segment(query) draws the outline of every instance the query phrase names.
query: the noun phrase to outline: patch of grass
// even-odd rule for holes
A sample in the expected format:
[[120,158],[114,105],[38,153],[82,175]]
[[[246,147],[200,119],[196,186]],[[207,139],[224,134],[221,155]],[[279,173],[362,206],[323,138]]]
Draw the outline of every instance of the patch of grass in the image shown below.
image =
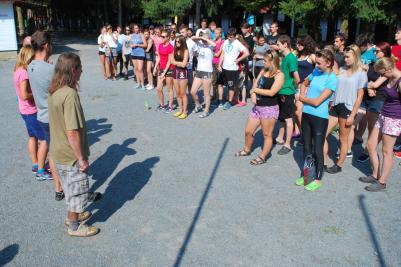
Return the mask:
[[336,235],[341,233],[341,230],[335,226],[326,226],[323,230],[324,233],[329,234],[336,234]]

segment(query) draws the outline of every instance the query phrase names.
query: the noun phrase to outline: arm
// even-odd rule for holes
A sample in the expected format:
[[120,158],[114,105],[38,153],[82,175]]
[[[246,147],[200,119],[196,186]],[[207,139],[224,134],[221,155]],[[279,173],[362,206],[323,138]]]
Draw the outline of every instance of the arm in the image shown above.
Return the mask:
[[332,93],[333,93],[332,90],[326,88],[317,98],[308,98],[303,95],[300,96],[299,100],[304,103],[316,107],[318,106],[328,98],[329,98]]
[[33,98],[31,97],[33,97],[31,92],[29,92],[30,84],[29,86],[29,81],[27,80],[23,80],[20,84],[21,95],[23,100],[28,100]]
[[292,73],[292,75],[294,79],[294,83],[295,87],[297,87],[300,81],[300,77],[298,71],[296,71]]
[[359,88],[357,94],[357,98],[350,115],[349,116],[346,121],[346,125],[350,126],[351,125],[353,124],[355,117],[363,99],[364,92],[364,88]]
[[188,50],[185,50],[184,55],[183,61],[181,62],[179,62],[175,61],[175,60],[173,56],[171,57],[172,63],[173,65],[184,68],[185,67],[187,66],[188,62],[189,54]]
[[222,46],[220,46],[220,49],[214,53],[215,58],[216,57],[220,57],[220,56],[222,52]]
[[149,53],[151,48],[152,48],[153,44],[153,41],[150,37],[147,43],[146,53]]
[[68,129],[67,134],[68,141],[75,155],[78,160],[79,167],[81,171],[85,172],[88,170],[89,166],[88,160],[84,158],[82,149],[81,148],[81,140],[79,130],[69,130]]
[[249,54],[249,51],[246,47],[244,51],[243,50],[243,55],[239,58],[234,61],[237,63],[237,64],[243,60],[247,58],[248,58]]
[[143,34],[141,34],[142,38],[142,45],[138,45],[138,46],[143,48],[146,49],[148,47],[147,42]]
[[368,89],[370,89],[377,90],[386,80],[387,82],[387,78],[383,76],[381,76],[374,82],[369,82],[368,85]]
[[158,52],[156,52],[156,56],[157,54],[155,64],[153,72],[153,75],[156,76],[157,74],[157,70],[159,66],[160,61],[160,57],[158,56]]
[[169,53],[168,63],[167,61],[166,67],[164,71],[161,75],[163,77],[164,77],[166,73],[169,69],[171,65],[171,63],[173,60],[173,53],[171,53],[170,55]]
[[276,74],[274,83],[270,89],[271,90],[265,90],[257,88],[253,89],[252,88],[252,92],[260,95],[267,96],[273,96],[277,94],[283,85],[284,83],[284,74],[280,72],[281,73]]
[[224,56],[224,51],[222,48],[220,49],[221,51],[218,67],[218,70],[221,71],[222,71],[222,67]]
[[211,40],[207,39],[203,37],[192,37],[192,39],[194,42],[199,43],[200,40],[201,42],[201,40],[206,42],[210,45],[214,46],[214,47],[216,46],[215,42],[214,42]]

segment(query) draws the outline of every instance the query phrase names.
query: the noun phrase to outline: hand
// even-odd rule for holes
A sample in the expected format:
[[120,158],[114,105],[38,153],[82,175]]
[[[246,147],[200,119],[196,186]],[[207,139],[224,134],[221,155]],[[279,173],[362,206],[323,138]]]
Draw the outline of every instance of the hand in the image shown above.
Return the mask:
[[219,65],[217,68],[219,72],[222,72],[222,67]]
[[89,164],[88,160],[84,159],[82,159],[78,160],[78,162],[79,168],[81,172],[87,172],[89,169]]
[[376,91],[372,89],[368,89],[368,94],[371,98],[372,97],[376,96]]
[[351,115],[346,119],[346,126],[352,126],[354,122],[354,117],[355,116]]
[[154,68],[153,72],[153,76],[157,76],[157,68]]

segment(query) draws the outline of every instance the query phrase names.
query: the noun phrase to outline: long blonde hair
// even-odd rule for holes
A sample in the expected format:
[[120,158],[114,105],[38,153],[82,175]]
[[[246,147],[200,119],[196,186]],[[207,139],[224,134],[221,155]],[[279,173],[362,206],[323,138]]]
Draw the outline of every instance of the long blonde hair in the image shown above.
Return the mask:
[[345,53],[350,52],[352,52],[354,57],[354,62],[350,68],[351,68],[352,73],[354,73],[361,69],[362,68],[361,55],[361,51],[359,47],[357,45],[353,44],[345,48]]
[[74,71],[81,71],[82,69],[81,61],[79,56],[73,53],[62,53],[59,57],[55,66],[53,77],[49,87],[49,93],[52,94],[62,87],[67,86],[78,90],[78,80],[76,79],[76,75],[74,75]]
[[271,63],[271,67],[268,69],[265,68],[265,72],[269,72],[274,75],[275,74],[280,70],[280,58],[278,53],[274,50],[269,50],[265,53],[264,58],[269,60]]
[[28,66],[31,62],[34,56],[34,51],[32,47],[30,46],[25,46],[24,48],[23,46],[17,56],[17,60],[14,69],[14,71],[19,68],[21,67],[25,69],[27,69]]
[[378,72],[382,70],[386,70],[385,71],[394,69],[395,68],[395,64],[396,60],[394,58],[390,57],[384,57],[380,59],[374,64],[374,69],[377,73]]

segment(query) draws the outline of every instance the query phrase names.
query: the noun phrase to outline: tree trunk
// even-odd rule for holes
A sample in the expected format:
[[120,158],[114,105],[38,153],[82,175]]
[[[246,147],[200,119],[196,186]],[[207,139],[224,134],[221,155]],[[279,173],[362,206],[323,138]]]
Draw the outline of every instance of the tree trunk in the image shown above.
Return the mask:
[[107,23],[105,24],[110,23],[109,18],[108,10],[107,1],[105,0],[103,0],[104,13],[105,23]]
[[194,27],[195,29],[199,28],[200,24],[200,14],[201,4],[201,0],[195,0],[196,2],[196,9],[195,20]]
[[123,27],[122,22],[122,0],[118,0],[118,23],[120,27]]

